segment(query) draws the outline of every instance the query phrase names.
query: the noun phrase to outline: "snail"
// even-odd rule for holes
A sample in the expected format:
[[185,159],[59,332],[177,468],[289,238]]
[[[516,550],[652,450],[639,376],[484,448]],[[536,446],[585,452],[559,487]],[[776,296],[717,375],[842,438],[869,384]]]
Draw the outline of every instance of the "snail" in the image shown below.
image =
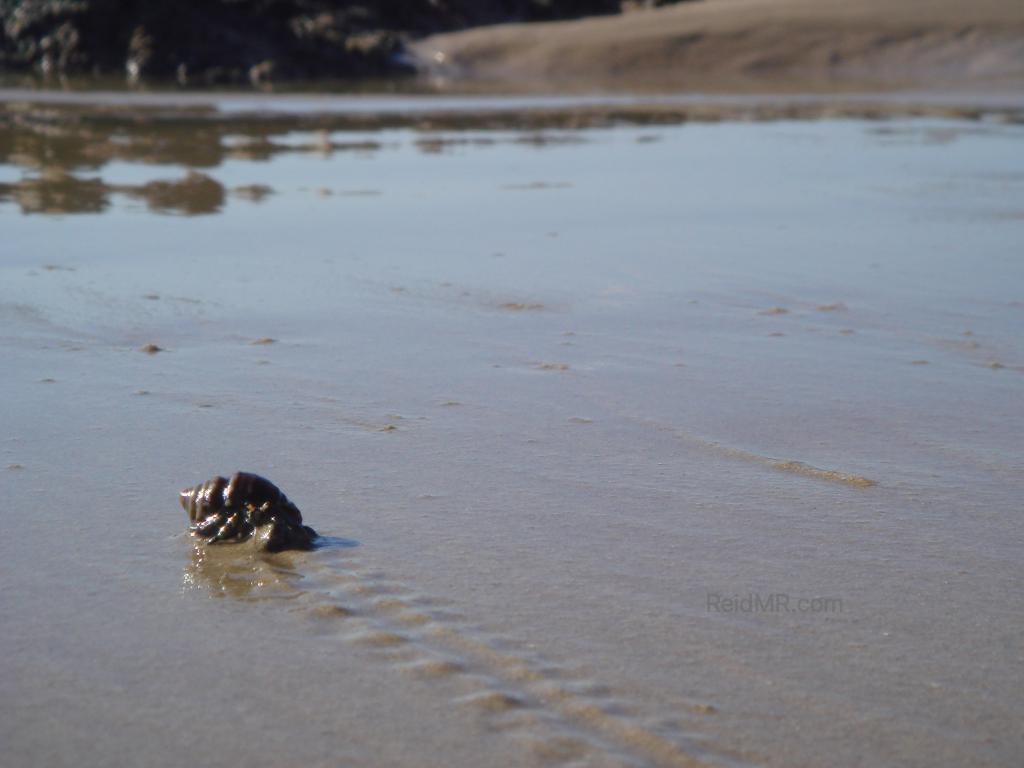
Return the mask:
[[181,491],[179,501],[189,516],[191,534],[211,544],[234,543],[252,540],[258,549],[267,552],[277,552],[289,549],[312,549],[317,534],[310,526],[303,525],[300,511],[276,485],[259,475],[237,471],[230,479],[218,476],[206,482]]

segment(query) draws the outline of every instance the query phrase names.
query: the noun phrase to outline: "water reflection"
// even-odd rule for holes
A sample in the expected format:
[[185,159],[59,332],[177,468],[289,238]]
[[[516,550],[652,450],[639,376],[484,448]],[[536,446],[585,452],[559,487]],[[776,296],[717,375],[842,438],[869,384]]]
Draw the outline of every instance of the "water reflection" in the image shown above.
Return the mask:
[[133,190],[129,193],[143,198],[150,209],[159,212],[177,212],[192,215],[219,211],[224,203],[225,194],[223,186],[212,178],[201,173],[190,171],[184,179],[176,182],[156,181],[145,184],[137,191]]
[[[274,142],[270,130],[246,125],[244,141],[232,141],[230,136],[243,126],[223,124],[193,126],[176,120],[165,123],[144,122],[136,127],[119,123],[83,122],[61,115],[60,120],[47,120],[38,115],[0,121],[0,163],[20,168],[24,175],[19,181],[0,183],[0,200],[16,203],[23,213],[100,213],[109,207],[112,195],[122,195],[143,201],[152,212],[191,215],[216,213],[224,207],[227,191],[220,182],[198,169],[214,169],[231,158],[254,162],[267,161],[279,152],[315,151],[324,155],[354,147],[350,143],[334,142],[323,136],[309,142]],[[141,184],[114,184],[97,175],[107,164],[117,161],[150,165],[179,166],[188,169],[183,179],[158,179]],[[254,184],[234,190],[239,198],[259,202],[273,191],[268,185]],[[364,141],[355,145],[361,151],[372,151],[379,146]]]
[[295,555],[288,553],[271,554],[259,553],[242,545],[215,547],[205,547],[193,543],[189,561],[184,570],[183,587],[187,590],[203,590],[213,597],[228,597],[243,600],[288,599],[299,596],[303,592],[297,587],[302,577],[295,568]]
[[273,193],[273,189],[267,185],[261,184],[252,184],[237,187],[232,190],[235,197],[253,202],[260,202]]
[[[110,205],[110,194],[120,194],[144,201],[152,212],[192,215],[217,213],[225,202],[225,189],[219,182],[201,173],[190,171],[183,179],[173,181],[159,180],[140,185],[125,185],[107,184],[99,178],[80,178],[69,174],[61,168],[45,167],[38,177],[27,177],[15,183],[0,184],[0,201],[10,200],[18,204],[23,213],[59,214],[64,213],[100,213]],[[250,196],[256,202],[264,196]]]
[[[308,553],[284,552],[272,554],[258,551],[246,543],[218,546],[205,546],[193,540],[182,580],[184,590],[200,590],[214,597],[228,597],[249,601],[295,598],[307,591],[299,586],[308,577],[300,573],[302,560]],[[316,550],[342,551],[359,546],[359,541],[340,537],[321,536],[316,539]]]
[[94,178],[81,179],[71,175],[59,167],[44,167],[40,176],[33,178],[25,178],[15,184],[0,184],[0,201],[10,200],[17,203],[24,213],[61,213],[66,212],[99,213],[108,207],[108,188],[101,180]]
[[[229,191],[208,172],[229,161],[265,163],[284,153],[305,153],[328,159],[340,151],[367,156],[398,145],[365,136],[365,131],[402,127],[421,133],[411,144],[422,153],[432,154],[511,143],[541,148],[585,141],[579,133],[558,132],[541,126],[525,125],[511,134],[484,136],[467,134],[470,129],[511,127],[481,122],[479,117],[467,116],[457,119],[409,121],[400,117],[357,120],[337,118],[269,117],[228,117],[189,110],[156,114],[129,114],[117,110],[28,107],[0,104],[0,171],[5,167],[21,170],[21,179],[0,182],[0,202],[14,203],[27,214],[99,213],[108,209],[115,194],[142,201],[154,213],[194,216],[220,212],[229,193],[240,199],[258,203],[274,191],[266,184],[251,184]],[[183,168],[185,176],[175,179],[160,178],[137,184],[113,183],[103,177],[103,170],[112,162]]]

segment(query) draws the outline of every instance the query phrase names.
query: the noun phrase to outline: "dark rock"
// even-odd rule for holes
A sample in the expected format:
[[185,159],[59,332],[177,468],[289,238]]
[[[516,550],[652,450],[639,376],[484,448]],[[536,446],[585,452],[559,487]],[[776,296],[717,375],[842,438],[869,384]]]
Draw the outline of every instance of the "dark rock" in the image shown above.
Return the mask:
[[77,0],[0,0],[0,71],[33,70],[43,73],[123,73],[132,82],[145,78],[175,79],[182,85],[248,80],[259,86],[273,79],[394,75],[409,70],[401,55],[404,39],[435,32],[504,21],[548,20],[619,11],[621,0],[384,0],[372,3],[347,0]]

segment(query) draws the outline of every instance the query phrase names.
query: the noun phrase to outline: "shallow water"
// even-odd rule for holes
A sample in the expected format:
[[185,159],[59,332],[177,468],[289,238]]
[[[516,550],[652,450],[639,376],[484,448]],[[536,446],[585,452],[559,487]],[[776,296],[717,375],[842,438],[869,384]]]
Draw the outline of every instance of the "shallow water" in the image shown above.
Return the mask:
[[[12,765],[495,765],[1015,765],[1024,751],[1022,547],[1024,316],[1024,127],[971,122],[895,120],[623,127],[602,130],[305,132],[249,121],[24,127],[0,131],[0,275],[5,533],[0,543],[0,740]],[[260,560],[230,551],[197,552],[185,534],[177,489],[240,468],[274,479],[327,539],[319,551]]]

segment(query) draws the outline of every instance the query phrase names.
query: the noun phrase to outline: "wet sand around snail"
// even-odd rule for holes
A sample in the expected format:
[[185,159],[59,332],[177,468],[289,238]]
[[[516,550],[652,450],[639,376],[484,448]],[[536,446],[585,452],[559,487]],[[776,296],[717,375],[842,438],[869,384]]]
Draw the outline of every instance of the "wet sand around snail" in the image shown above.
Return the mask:
[[[4,356],[1,471],[6,529],[0,540],[0,742],[11,765],[143,765],[588,766],[948,764],[1014,765],[1022,749],[1021,460],[1024,276],[1018,254],[1024,223],[1024,129],[1008,120],[893,119],[667,125],[642,122],[576,131],[560,125],[333,127],[223,120],[121,124],[108,118],[94,122],[25,121],[0,133],[0,350]],[[254,470],[276,482],[324,539],[315,551],[257,557],[192,542],[176,497],[180,487],[235,470]]]

